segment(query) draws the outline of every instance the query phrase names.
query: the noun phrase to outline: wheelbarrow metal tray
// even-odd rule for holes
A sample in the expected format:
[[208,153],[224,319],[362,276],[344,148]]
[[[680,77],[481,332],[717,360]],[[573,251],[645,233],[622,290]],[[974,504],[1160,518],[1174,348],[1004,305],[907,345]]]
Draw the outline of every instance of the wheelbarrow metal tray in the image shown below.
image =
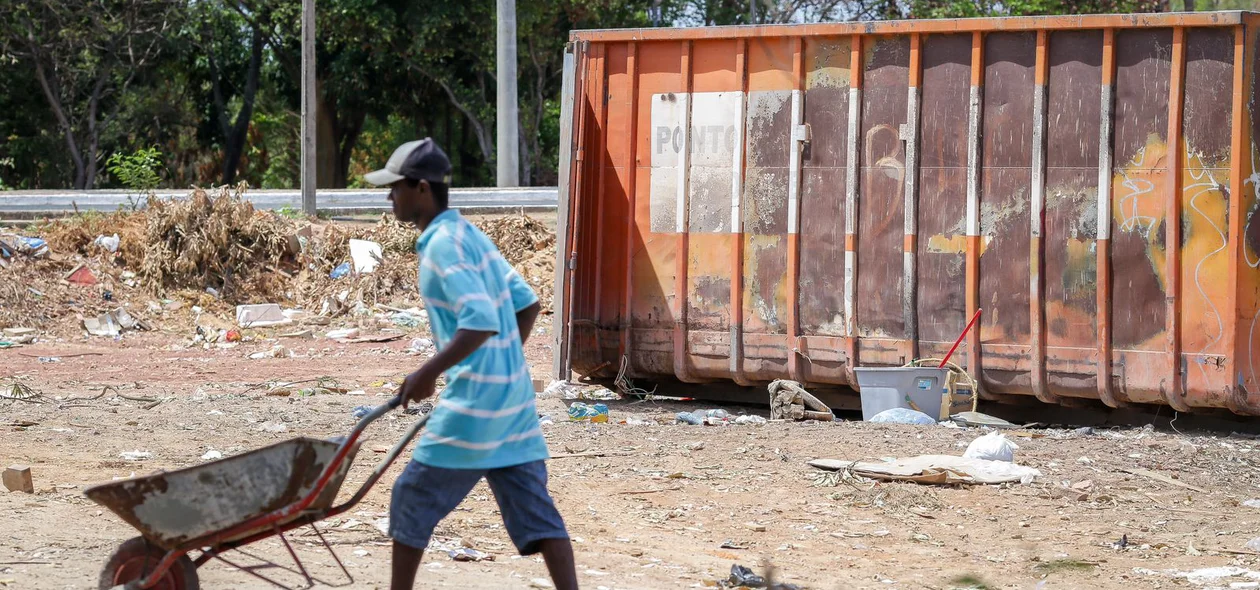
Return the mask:
[[[183,469],[98,485],[84,491],[90,499],[112,511],[151,541],[166,549],[174,549],[193,540],[231,529],[249,520],[298,502],[313,490],[323,470],[339,448],[339,442],[300,437],[239,455]],[[332,476],[325,488],[306,510],[324,510],[332,505],[358,448],[357,443]],[[233,537],[242,538],[263,529],[286,524],[278,522]],[[288,521],[301,517],[300,513],[292,516]]]

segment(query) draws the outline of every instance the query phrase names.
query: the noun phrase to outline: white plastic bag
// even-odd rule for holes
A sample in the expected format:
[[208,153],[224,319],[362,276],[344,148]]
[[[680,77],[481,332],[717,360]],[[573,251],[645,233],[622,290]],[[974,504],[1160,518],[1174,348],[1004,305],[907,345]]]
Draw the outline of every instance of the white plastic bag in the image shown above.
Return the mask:
[[877,413],[867,421],[875,423],[891,423],[917,425],[935,425],[936,421],[930,416],[922,412],[905,408],[893,408]]
[[972,441],[964,454],[965,458],[1012,462],[1014,457],[1014,451],[1019,447],[1004,437],[1001,433],[991,432]]

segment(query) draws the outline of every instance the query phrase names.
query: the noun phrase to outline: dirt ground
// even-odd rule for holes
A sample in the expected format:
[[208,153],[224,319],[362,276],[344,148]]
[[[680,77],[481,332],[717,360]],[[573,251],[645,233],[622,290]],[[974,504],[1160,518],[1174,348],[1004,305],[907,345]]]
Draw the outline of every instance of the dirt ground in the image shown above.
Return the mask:
[[[1058,429],[1015,431],[1016,462],[1039,469],[1044,476],[1027,485],[948,487],[838,480],[806,465],[814,458],[869,459],[960,453],[982,430],[842,422],[712,426],[675,425],[676,412],[714,406],[697,402],[612,400],[610,424],[572,423],[564,413],[568,400],[541,398],[538,411],[553,420],[543,428],[552,453],[550,484],[574,540],[580,579],[585,588],[715,588],[737,563],[803,588],[1260,588],[1260,553],[1246,545],[1260,534],[1260,493],[1260,444],[1251,435],[1128,427],[1082,431]],[[37,401],[0,399],[0,466],[30,464],[37,492],[0,492],[0,589],[94,588],[102,563],[134,530],[83,496],[85,487],[119,478],[197,465],[212,450],[231,455],[300,435],[325,438],[350,431],[353,407],[384,403],[402,377],[425,358],[406,351],[411,338],[425,335],[422,327],[393,342],[342,344],[322,339],[276,341],[276,330],[246,331],[254,340],[230,347],[190,345],[192,326],[174,323],[157,332],[127,333],[120,339],[65,334],[34,344],[0,351],[0,388],[19,382],[40,396]],[[529,588],[547,575],[541,559],[516,557],[484,483],[439,529],[417,584],[422,588]],[[387,514],[390,486],[404,464],[400,459],[357,508],[320,526],[360,588],[387,588],[390,541],[378,528]],[[372,427],[342,490],[343,498],[358,487],[382,456],[376,449],[394,443],[414,417],[398,413]],[[290,536],[321,588],[347,582],[308,528]],[[273,587],[217,561],[200,568],[202,587],[251,589]],[[552,324],[544,316],[527,350],[536,378],[545,380],[551,361]],[[250,552],[292,567],[278,539],[250,546]],[[445,551],[463,545],[491,555],[494,561],[456,563]],[[248,358],[280,342],[295,354],[292,358]],[[321,379],[298,384],[288,396],[268,395],[269,383]],[[271,569],[261,572],[298,587],[296,572]],[[149,459],[130,461],[119,456],[131,450],[152,453]],[[766,407],[726,407],[730,412],[766,414]],[[238,554],[227,558],[244,565],[252,558]],[[327,386],[306,396],[299,388]]]

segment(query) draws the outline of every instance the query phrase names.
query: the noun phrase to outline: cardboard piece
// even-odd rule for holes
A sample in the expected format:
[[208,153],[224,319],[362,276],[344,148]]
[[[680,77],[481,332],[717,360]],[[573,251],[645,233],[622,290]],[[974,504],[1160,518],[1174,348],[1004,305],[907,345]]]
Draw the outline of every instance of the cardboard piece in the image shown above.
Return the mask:
[[887,481],[908,481],[924,484],[949,485],[960,484],[998,484],[1011,482],[1030,483],[1041,474],[1039,470],[1008,462],[939,455],[922,455],[917,457],[900,458],[887,461],[853,461],[829,459],[821,459],[808,462],[815,468],[832,471],[849,470],[860,476]]

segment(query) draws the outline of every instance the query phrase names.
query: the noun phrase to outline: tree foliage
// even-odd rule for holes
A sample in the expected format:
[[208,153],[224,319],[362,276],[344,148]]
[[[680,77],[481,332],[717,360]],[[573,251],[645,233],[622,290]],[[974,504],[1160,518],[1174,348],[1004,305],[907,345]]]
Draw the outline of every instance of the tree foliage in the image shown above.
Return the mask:
[[[123,162],[144,150],[162,161],[162,182],[169,186],[244,181],[260,187],[293,187],[298,183],[300,87],[300,0],[8,0],[0,37],[0,188],[111,187],[136,180],[105,161]],[[456,184],[493,185],[495,151],[495,1],[419,2],[412,0],[317,0],[317,176],[320,187],[352,186],[404,141],[430,135],[445,147],[455,166]],[[1258,0],[581,0],[517,0],[521,181],[539,186],[556,183],[563,51],[571,30],[593,28],[793,23],[825,21],[1256,8]]]

